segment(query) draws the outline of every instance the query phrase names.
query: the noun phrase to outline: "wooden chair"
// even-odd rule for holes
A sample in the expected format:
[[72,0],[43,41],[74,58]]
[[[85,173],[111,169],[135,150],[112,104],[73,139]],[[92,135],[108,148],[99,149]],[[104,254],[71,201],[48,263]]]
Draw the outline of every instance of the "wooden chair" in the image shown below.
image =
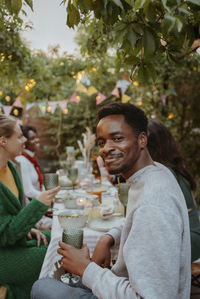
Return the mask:
[[0,286],[0,299],[6,299],[7,289],[5,286]]

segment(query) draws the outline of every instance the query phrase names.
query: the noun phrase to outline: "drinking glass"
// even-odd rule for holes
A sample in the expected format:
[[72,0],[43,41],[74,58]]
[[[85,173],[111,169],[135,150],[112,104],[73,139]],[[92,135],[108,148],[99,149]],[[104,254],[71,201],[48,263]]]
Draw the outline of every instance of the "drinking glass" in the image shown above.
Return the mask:
[[76,182],[78,178],[78,168],[72,167],[73,168],[69,168],[68,171],[68,176],[72,183],[73,189],[74,189]]
[[126,216],[126,211],[128,200],[128,194],[130,186],[129,184],[125,183],[119,183],[118,186],[118,196],[120,201],[123,205],[125,210],[125,214]]
[[[46,190],[49,190],[54,188],[58,186],[58,174],[54,173],[45,173],[44,176],[44,185]],[[53,203],[55,198],[52,198],[51,207],[51,211],[53,211]]]
[[[75,228],[69,227],[63,230],[62,239],[63,242],[74,247],[78,249],[81,249],[83,244],[83,229],[81,228]],[[67,272],[61,276],[61,281],[70,285],[72,284],[76,284],[80,279],[80,277],[76,275],[69,272]]]

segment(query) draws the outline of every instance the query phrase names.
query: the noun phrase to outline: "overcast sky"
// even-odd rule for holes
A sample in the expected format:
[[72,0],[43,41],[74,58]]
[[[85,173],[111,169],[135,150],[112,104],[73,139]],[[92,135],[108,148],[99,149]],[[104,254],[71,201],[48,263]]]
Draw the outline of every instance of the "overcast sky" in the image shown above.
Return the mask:
[[28,43],[31,49],[41,49],[46,51],[49,45],[54,45],[59,44],[61,48],[61,52],[67,51],[67,53],[72,54],[76,53],[75,49],[79,47],[74,42],[75,31],[73,29],[69,29],[66,25],[66,20],[67,16],[66,9],[62,4],[60,6],[61,0],[33,0],[34,8],[34,13],[28,8],[26,9],[28,16],[23,18],[26,22],[31,21],[34,29],[21,33],[29,43]]

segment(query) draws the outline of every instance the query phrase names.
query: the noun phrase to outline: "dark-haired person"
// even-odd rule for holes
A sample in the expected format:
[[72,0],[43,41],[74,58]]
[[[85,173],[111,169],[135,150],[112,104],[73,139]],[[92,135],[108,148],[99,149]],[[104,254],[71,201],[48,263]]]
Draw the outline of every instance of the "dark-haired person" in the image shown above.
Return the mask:
[[[42,173],[37,157],[37,153],[40,147],[39,139],[36,128],[32,126],[22,126],[21,128],[24,136],[26,139],[24,152],[21,155],[15,158],[15,160],[19,165],[19,169],[23,185],[25,195],[27,199],[31,199],[36,197],[40,195],[45,189],[43,183],[43,178]],[[47,229],[51,229],[52,219],[48,217],[43,216],[41,220],[35,225],[40,229],[46,230]],[[29,203],[29,200],[26,200],[26,204]]]
[[200,258],[200,224],[197,206],[196,205],[191,192],[195,190],[196,186],[194,179],[191,174],[185,157],[182,152],[180,144],[176,142],[172,135],[166,126],[159,120],[148,120],[148,149],[153,160],[161,163],[170,168],[176,177],[179,184],[184,195],[189,215],[190,232],[191,240],[191,260],[192,262]]
[[[91,260],[90,261],[87,247],[77,249],[62,242],[59,242],[60,247],[58,251],[62,258],[62,266],[68,271],[81,276],[83,285],[78,287],[71,287],[53,279],[43,279],[35,283],[32,290],[32,298],[65,299],[83,298],[120,299],[188,299],[190,295],[190,282],[191,278],[190,267],[191,255],[188,213],[184,198],[176,179],[169,169],[163,165],[152,160],[147,148],[147,119],[143,111],[134,105],[119,103],[113,103],[103,107],[99,112],[99,121],[97,127],[97,138],[99,146],[99,153],[102,157],[110,174],[121,174],[131,185],[129,192],[126,220],[123,226],[114,228],[99,239]],[[120,244],[117,261],[111,269],[106,268],[110,263],[110,247]]]
[[15,159],[20,165],[21,175],[24,188],[25,195],[29,198],[32,198],[38,196],[44,189],[42,173],[36,156],[40,146],[40,144],[36,128],[32,126],[22,126],[22,130],[23,134],[27,140],[26,140],[25,144],[25,148],[22,154]]
[[38,278],[46,251],[48,242],[50,236],[50,232],[42,232],[34,228],[35,223],[41,218],[51,204],[52,199],[60,189],[59,187],[48,191],[44,191],[30,202],[26,207],[22,208],[23,194],[23,188],[17,171],[11,161],[18,155],[22,153],[26,139],[23,135],[20,127],[15,119],[4,115],[0,115],[0,285],[6,286],[8,290],[7,299],[26,299],[30,298],[30,292],[33,282]]

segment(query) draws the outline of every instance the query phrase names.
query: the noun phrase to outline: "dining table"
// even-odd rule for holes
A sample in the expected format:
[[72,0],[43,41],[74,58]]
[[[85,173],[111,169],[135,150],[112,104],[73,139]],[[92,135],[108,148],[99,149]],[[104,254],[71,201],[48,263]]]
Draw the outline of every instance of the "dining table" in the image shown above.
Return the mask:
[[[41,270],[39,278],[45,278],[49,277],[54,278],[60,280],[60,276],[66,272],[61,265],[61,256],[56,252],[59,247],[58,243],[62,238],[63,229],[60,224],[58,219],[58,215],[60,211],[66,210],[63,201],[54,201],[54,210],[52,222],[51,238],[44,260]],[[92,229],[87,225],[83,229],[83,244],[86,244],[89,249],[91,258],[95,248],[95,247],[99,239],[102,235],[106,233],[105,230],[103,231]],[[113,202],[113,196],[108,194],[102,195],[102,200],[104,204]],[[116,261],[118,252],[118,248],[114,247],[111,251],[111,261]],[[124,221],[124,217],[120,217],[120,221]]]

